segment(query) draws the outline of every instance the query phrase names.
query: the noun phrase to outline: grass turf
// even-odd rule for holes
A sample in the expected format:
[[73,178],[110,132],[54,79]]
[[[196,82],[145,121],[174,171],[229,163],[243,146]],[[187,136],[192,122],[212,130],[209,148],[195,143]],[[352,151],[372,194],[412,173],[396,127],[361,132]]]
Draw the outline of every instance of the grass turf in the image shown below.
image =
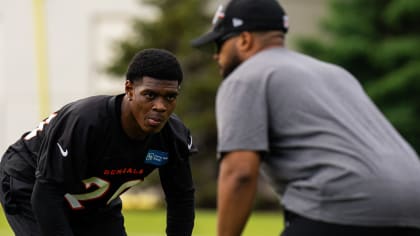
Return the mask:
[[[126,229],[129,236],[158,236],[165,235],[165,221],[166,219],[164,210],[152,210],[142,211],[126,210],[124,212]],[[281,214],[277,212],[253,212],[242,236],[269,235],[278,235],[283,227],[283,219]],[[216,213],[212,210],[202,210],[198,209],[196,212],[196,219],[193,234],[195,236],[212,236],[216,235]],[[5,219],[2,209],[0,209],[0,236],[13,236],[13,234]]]

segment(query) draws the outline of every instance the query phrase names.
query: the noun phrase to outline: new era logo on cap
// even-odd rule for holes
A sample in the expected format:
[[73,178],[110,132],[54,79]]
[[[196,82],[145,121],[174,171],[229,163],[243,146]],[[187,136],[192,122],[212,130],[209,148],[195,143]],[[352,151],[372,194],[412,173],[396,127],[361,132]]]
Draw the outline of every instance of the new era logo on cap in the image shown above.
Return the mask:
[[234,27],[238,27],[242,25],[243,25],[243,20],[242,20],[238,18],[233,18],[232,21],[232,23]]

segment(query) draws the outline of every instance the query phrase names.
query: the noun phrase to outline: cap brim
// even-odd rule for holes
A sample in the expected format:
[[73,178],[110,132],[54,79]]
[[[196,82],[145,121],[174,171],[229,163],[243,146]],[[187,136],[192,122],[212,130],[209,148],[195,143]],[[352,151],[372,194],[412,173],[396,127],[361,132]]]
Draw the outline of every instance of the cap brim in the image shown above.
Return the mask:
[[191,44],[193,47],[200,48],[208,46],[210,44],[214,43],[214,41],[222,35],[220,34],[222,33],[213,31],[206,34],[191,41]]

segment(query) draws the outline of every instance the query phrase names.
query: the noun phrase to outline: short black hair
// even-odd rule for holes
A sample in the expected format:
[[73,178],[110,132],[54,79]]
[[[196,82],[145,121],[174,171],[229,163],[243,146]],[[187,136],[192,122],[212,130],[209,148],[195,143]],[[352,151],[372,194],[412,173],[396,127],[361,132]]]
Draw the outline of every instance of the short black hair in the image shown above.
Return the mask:
[[179,85],[180,85],[183,79],[183,73],[180,64],[174,54],[166,50],[162,49],[150,48],[138,52],[132,59],[128,67],[126,75],[126,79],[132,81],[136,81],[142,79],[144,75],[151,77],[155,79],[164,80],[177,80]]

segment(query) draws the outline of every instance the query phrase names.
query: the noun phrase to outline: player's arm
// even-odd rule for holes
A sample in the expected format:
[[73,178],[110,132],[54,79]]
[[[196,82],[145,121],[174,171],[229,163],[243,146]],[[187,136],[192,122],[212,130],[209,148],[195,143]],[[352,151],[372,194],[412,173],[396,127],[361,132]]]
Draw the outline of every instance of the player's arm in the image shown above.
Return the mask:
[[42,234],[46,236],[72,236],[73,234],[65,212],[63,199],[64,191],[60,186],[49,183],[44,182],[36,181],[33,191],[31,201],[34,214],[39,224]]
[[225,154],[221,160],[219,170],[218,184],[217,223],[217,230],[218,236],[234,236],[241,235],[252,209],[257,187],[260,163],[260,157],[258,153],[253,151],[233,151]]
[[162,187],[164,191],[167,208],[167,225],[166,232],[168,236],[177,235],[187,236],[191,235],[194,224],[195,213],[194,202],[194,194],[195,190],[193,182],[189,160],[189,158],[185,158],[183,161],[174,165],[169,165],[161,168],[159,171]]
[[33,210],[43,235],[54,236],[60,235],[67,236],[73,235],[67,214],[68,209],[65,200],[64,196],[69,190],[70,186],[80,181],[80,176],[86,171],[87,149],[84,147],[89,147],[88,137],[90,129],[79,120],[79,116],[72,116],[65,111],[61,110],[56,113],[55,118],[50,120],[50,124],[44,127],[45,136],[43,139],[39,151],[36,171],[35,175],[36,179],[31,201],[33,206]]

